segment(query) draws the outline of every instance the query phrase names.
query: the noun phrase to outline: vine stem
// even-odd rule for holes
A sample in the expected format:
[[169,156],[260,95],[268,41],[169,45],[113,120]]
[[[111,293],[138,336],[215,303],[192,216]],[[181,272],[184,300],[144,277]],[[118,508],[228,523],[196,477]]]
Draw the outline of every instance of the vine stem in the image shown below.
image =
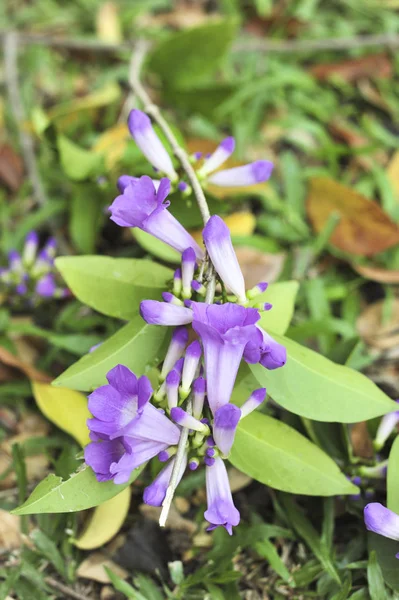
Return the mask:
[[[180,145],[169,125],[162,115],[158,106],[154,104],[140,80],[140,75],[145,58],[150,45],[144,40],[140,40],[137,44],[131,60],[129,72],[129,82],[132,90],[142,103],[144,112],[150,116],[158,125],[163,132],[171,147],[173,153],[180,163],[190,183],[200,211],[205,226],[210,217],[209,207],[203,190],[186,152]],[[161,528],[165,526],[178,482],[179,475],[186,450],[189,432],[188,428],[182,427],[171,477],[162,506],[159,522]],[[205,302],[212,303],[214,298],[216,282],[214,269],[210,266]],[[190,394],[186,406],[186,412],[192,415],[192,399]]]

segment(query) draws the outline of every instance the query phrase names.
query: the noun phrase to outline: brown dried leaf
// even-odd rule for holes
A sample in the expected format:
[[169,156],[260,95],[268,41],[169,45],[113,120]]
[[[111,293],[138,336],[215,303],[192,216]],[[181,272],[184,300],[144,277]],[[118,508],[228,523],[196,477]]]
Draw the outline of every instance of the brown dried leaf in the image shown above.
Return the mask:
[[357,320],[356,324],[359,335],[366,343],[375,348],[382,350],[388,349],[399,345],[399,299],[394,299],[389,307],[390,312],[388,321],[383,320],[384,315],[383,312],[384,301],[382,300],[369,305],[361,314]]
[[368,266],[362,265],[358,265],[352,262],[352,268],[361,275],[366,278],[375,281],[382,283],[394,284],[399,283],[399,270],[390,270],[379,267]]
[[341,61],[334,63],[316,65],[310,68],[310,72],[320,81],[326,80],[333,76],[338,76],[348,82],[353,82],[365,77],[388,78],[392,76],[392,63],[387,54],[382,53],[369,56]]
[[145,13],[137,19],[138,25],[142,27],[150,27],[155,25],[168,26],[178,29],[184,29],[199,26],[221,18],[215,13],[214,15],[207,13],[203,4],[198,2],[196,3],[189,0],[178,0],[174,5],[173,10],[168,12],[159,14]]
[[13,192],[17,191],[23,182],[24,168],[23,162],[21,158],[13,149],[9,144],[2,144],[0,147],[0,181],[6,185]]
[[[339,117],[333,119],[329,125],[329,128],[332,133],[338,140],[343,141],[351,148],[361,148],[370,145],[370,139],[354,127],[349,121]],[[386,160],[386,155],[384,151],[378,149],[378,151],[364,155],[360,154],[354,155],[352,161],[364,169],[369,170],[375,163],[384,164]]]
[[16,515],[11,515],[8,511],[0,509],[0,554],[19,548],[22,544],[22,540],[20,528],[20,517]]
[[286,257],[286,253],[265,253],[253,248],[243,246],[236,248],[236,254],[246,283],[246,287],[250,289],[260,281],[265,281],[271,283],[277,280],[282,271]]
[[354,424],[350,430],[350,437],[354,455],[364,458],[372,458],[374,454],[372,441],[368,431],[367,424],[365,421]]
[[106,557],[106,555],[101,552],[94,552],[80,564],[77,570],[77,574],[79,578],[87,579],[106,584],[111,582],[104,568],[105,566],[119,577],[125,580],[128,576],[128,572],[124,569]]
[[2,363],[8,367],[12,367],[20,371],[26,375],[30,379],[34,381],[38,381],[46,383],[50,383],[53,379],[45,373],[36,369],[36,368],[29,364],[25,362],[4,348],[0,347],[0,367]]
[[307,210],[309,218],[316,232],[322,231],[331,214],[338,213],[341,219],[331,238],[331,243],[341,250],[360,256],[371,256],[389,248],[399,243],[399,228],[388,216],[376,202],[368,199],[354,190],[328,178],[322,177],[311,179],[307,202]]

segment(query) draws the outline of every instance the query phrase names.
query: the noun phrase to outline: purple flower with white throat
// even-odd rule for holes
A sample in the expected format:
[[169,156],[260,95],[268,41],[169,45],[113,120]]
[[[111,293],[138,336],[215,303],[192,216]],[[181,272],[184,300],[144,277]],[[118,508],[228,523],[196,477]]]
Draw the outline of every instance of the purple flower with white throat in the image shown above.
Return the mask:
[[171,303],[155,301],[156,300],[143,300],[140,305],[140,313],[142,317],[147,323],[151,324],[167,326],[178,326],[187,324],[191,322],[193,318],[192,310],[186,307],[176,305]]
[[183,356],[184,352],[188,339],[188,331],[186,327],[182,326],[183,327],[178,327],[174,330],[170,344],[168,348],[166,356],[164,360],[161,372],[161,378],[165,379],[166,375],[172,370],[176,362]]
[[191,283],[193,279],[195,267],[196,267],[196,255],[194,250],[190,247],[185,250],[182,254],[182,294],[183,298],[188,299],[191,297]]
[[[161,506],[165,498],[167,489],[170,481],[175,461],[173,457],[164,468],[160,472],[151,484],[145,488],[143,495],[144,504],[145,503],[152,506]],[[183,475],[187,465],[187,453],[185,453],[178,473],[177,484],[178,485]]]
[[136,227],[150,234],[182,253],[187,247],[192,247],[198,259],[203,259],[203,251],[191,236],[179,222],[167,209],[170,203],[166,199],[170,190],[170,182],[167,178],[162,179],[157,192],[151,179],[147,176],[143,176],[132,182],[124,189],[123,193],[116,198],[110,207],[111,219],[117,224],[123,227]]
[[252,163],[216,172],[207,179],[211,184],[226,187],[231,187],[250,186],[267,181],[270,177],[274,166],[272,162],[264,160],[260,160]]
[[168,153],[152,126],[150,118],[140,110],[135,109],[130,112],[128,119],[128,126],[131,134],[137,145],[147,159],[155,168],[164,173],[173,181],[178,179],[170,157]]
[[208,507],[204,514],[205,519],[211,524],[208,530],[212,530],[220,526],[224,527],[231,536],[232,534],[232,527],[238,525],[240,521],[240,514],[234,505],[231,492],[226,468],[224,462],[220,457],[208,458],[208,463],[211,462],[212,466],[206,466],[206,481],[207,501]]
[[213,437],[218,447],[224,456],[228,456],[234,441],[236,430],[241,417],[241,410],[235,405],[228,403],[221,407],[215,412],[213,428]]
[[245,290],[245,282],[231,240],[230,232],[227,226],[219,216],[213,215],[208,221],[203,231],[203,236],[206,248],[216,271],[228,289],[234,293],[242,304],[247,304],[247,300]]
[[286,348],[280,344],[260,327],[258,327],[261,337],[249,341],[244,352],[244,359],[247,363],[252,364],[259,363],[267,369],[272,370],[279,368],[285,365],[287,359]]
[[192,326],[201,339],[204,351],[205,367],[209,404],[213,413],[219,408],[229,402],[245,347],[251,339],[260,338],[258,343],[261,344],[261,334],[255,324],[260,318],[258,310],[229,303],[221,305],[209,305],[204,303],[190,302],[194,316]]
[[[399,515],[385,507],[381,503],[374,502],[366,505],[364,509],[364,521],[367,529],[384,537],[399,541]],[[395,557],[399,559],[399,552]]]

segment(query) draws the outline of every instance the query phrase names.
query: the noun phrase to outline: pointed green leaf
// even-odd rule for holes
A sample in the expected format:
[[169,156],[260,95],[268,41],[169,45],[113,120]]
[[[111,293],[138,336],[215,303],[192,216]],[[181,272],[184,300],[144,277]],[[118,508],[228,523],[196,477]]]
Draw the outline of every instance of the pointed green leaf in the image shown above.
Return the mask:
[[280,343],[286,347],[288,357],[286,365],[282,368],[270,371],[258,364],[249,366],[258,383],[265,388],[273,399],[286,409],[298,415],[320,421],[351,423],[369,419],[382,415],[397,409],[397,405],[370,380],[364,375],[345,366],[336,364],[319,354],[283,336],[275,335],[273,331],[269,330],[270,334]]
[[53,474],[48,475],[44,480],[39,483],[25,503],[13,510],[13,514],[19,515],[45,513],[59,513],[74,512],[94,507],[99,505],[120,493],[138,477],[145,465],[133,471],[128,483],[117,485],[112,481],[98,482],[91,468],[85,465],[65,481]]
[[153,298],[160,299],[168,281],[173,277],[173,272],[165,267],[148,260],[119,258],[113,258],[105,256],[88,255],[79,257],[60,257],[56,259],[55,263],[69,287],[79,300],[100,312],[106,315],[128,320],[138,313],[140,301],[147,298]]
[[138,375],[144,374],[153,366],[159,364],[162,358],[161,348],[168,338],[168,328],[159,326],[149,325],[143,321],[139,314],[131,321],[92,352],[84,356],[70,367],[54,381],[53,385],[66,387],[71,389],[83,391],[90,391],[101,385],[106,384],[106,373],[119,363],[125,365]]
[[309,495],[328,496],[339,494],[355,494],[358,490],[340,471],[334,461],[315,445],[295,430],[284,423],[258,412],[251,414],[240,422],[231,454],[230,460],[235,467],[264,484],[274,488],[292,493]]

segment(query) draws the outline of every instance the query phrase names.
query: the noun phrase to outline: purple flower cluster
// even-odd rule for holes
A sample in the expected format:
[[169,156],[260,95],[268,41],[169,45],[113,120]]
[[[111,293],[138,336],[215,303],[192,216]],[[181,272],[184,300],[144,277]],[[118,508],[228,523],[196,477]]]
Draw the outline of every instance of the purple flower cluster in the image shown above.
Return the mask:
[[[233,137],[228,137],[221,142],[214,152],[203,160],[201,151],[195,153],[190,157],[193,165],[202,160],[202,164],[197,171],[197,175],[204,187],[208,182],[219,187],[237,187],[248,186],[264,182],[270,178],[273,168],[273,163],[266,160],[260,160],[244,165],[222,170],[218,170],[227,159],[233,154],[235,147],[235,141]],[[170,156],[155,131],[148,116],[139,110],[135,109],[129,114],[128,123],[130,132],[137,145],[156,171],[165,175],[179,191],[186,195],[191,194],[191,188],[187,183],[181,180],[175,170]],[[134,185],[138,178],[123,174],[118,180],[118,187],[122,195],[129,186]],[[152,179],[156,192],[162,185],[162,179]]]
[[35,231],[31,231],[26,237],[22,254],[13,249],[9,252],[7,268],[0,268],[0,286],[2,285],[7,293],[14,298],[18,296],[23,300],[32,304],[36,304],[43,299],[65,297],[69,293],[67,289],[62,288],[57,285],[54,268],[54,261],[56,250],[56,239],[50,238],[42,249],[38,253],[39,247],[39,240],[38,235]]
[[[165,177],[156,183],[148,177],[134,178],[123,176],[117,181],[120,193],[110,208],[112,220],[123,227],[138,227],[170,245],[182,254],[181,267],[175,273],[171,288],[163,294],[163,302],[145,299],[140,306],[140,314],[147,323],[175,328],[159,374],[159,384],[154,391],[146,376],[138,378],[124,366],[118,365],[107,374],[108,385],[100,387],[89,396],[89,408],[94,417],[88,421],[92,441],[85,449],[86,462],[92,467],[100,481],[113,479],[115,483],[127,483],[133,470],[155,456],[166,465],[144,493],[144,501],[155,506],[162,506],[173,473],[180,480],[187,466],[192,470],[205,465],[208,507],[204,514],[212,529],[222,525],[231,535],[233,526],[239,524],[240,516],[233,502],[224,460],[230,454],[239,422],[254,410],[266,399],[265,388],[255,390],[240,408],[231,403],[231,397],[241,361],[260,364],[269,369],[281,367],[286,363],[286,350],[259,326],[260,310],[270,310],[270,303],[256,308],[248,306],[268,286],[262,283],[246,293],[244,280],[226,224],[217,215],[210,218],[202,233],[208,258],[192,237],[168,210],[171,182]],[[272,164],[265,161],[212,174],[233,152],[234,140],[228,137],[203,164],[198,173],[199,177],[220,185],[245,185],[265,180],[271,174]],[[178,177],[169,156],[152,127],[148,117],[135,109],[129,116],[129,128],[136,142],[151,163],[176,183]],[[208,284],[206,272],[209,259],[222,285],[216,290],[215,304],[204,302]],[[183,427],[189,432],[182,462],[175,465],[177,447]]]

